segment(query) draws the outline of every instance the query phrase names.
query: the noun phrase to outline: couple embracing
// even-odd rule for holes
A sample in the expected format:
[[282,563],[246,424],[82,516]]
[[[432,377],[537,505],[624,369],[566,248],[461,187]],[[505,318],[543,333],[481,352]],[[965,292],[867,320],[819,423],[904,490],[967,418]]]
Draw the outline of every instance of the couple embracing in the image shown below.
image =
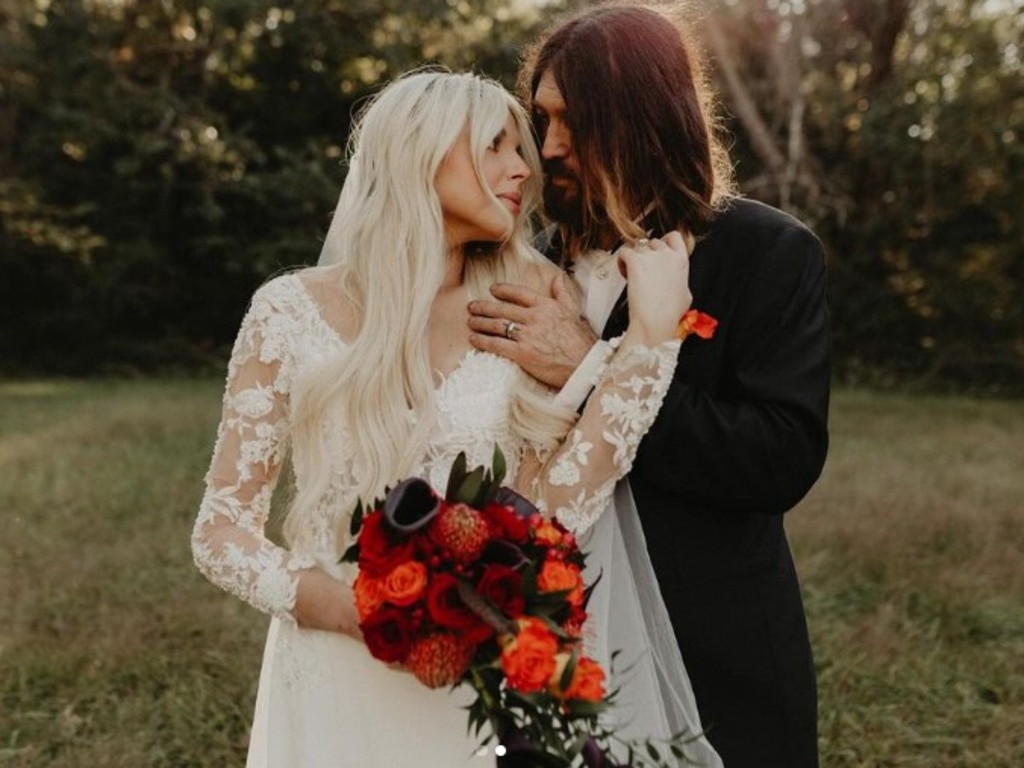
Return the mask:
[[[370,656],[362,640],[352,587],[354,574],[338,557],[350,543],[349,513],[357,498],[374,498],[399,478],[418,475],[441,489],[456,454],[483,465],[500,445],[517,491],[578,535],[601,579],[591,598],[587,639],[598,658],[618,649],[633,667],[622,682],[621,728],[639,736],[691,732],[686,761],[703,766],[800,768],[817,765],[815,675],[797,580],[782,518],[820,474],[827,447],[829,357],[822,246],[807,228],[779,211],[732,194],[728,157],[719,144],[703,73],[680,23],[660,10],[615,3],[586,11],[551,29],[529,53],[520,79],[526,110],[497,84],[474,75],[419,71],[393,81],[363,110],[350,143],[349,169],[318,266],[274,278],[255,293],[232,352],[220,428],[192,543],[197,565],[211,580],[271,615],[247,765],[286,768],[494,765],[494,751],[475,751],[458,691],[432,690]],[[289,452],[297,484],[281,548],[263,534],[273,489]],[[713,337],[680,339],[680,320],[695,309],[717,321]],[[539,239],[529,229],[540,202],[551,225]],[[529,751],[497,758],[507,767],[531,765]]]

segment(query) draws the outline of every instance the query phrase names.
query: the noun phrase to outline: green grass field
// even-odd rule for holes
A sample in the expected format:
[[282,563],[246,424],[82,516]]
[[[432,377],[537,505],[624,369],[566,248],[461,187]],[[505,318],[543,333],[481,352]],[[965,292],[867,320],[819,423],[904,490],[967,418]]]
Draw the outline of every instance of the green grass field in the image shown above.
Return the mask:
[[[220,383],[211,381],[0,383],[0,766],[64,767],[242,766],[266,619],[205,582],[192,565],[188,542],[218,415]],[[787,523],[802,576],[819,671],[821,751],[824,766],[1018,767],[1024,765],[1024,403],[839,392],[833,406],[833,445],[823,478]]]

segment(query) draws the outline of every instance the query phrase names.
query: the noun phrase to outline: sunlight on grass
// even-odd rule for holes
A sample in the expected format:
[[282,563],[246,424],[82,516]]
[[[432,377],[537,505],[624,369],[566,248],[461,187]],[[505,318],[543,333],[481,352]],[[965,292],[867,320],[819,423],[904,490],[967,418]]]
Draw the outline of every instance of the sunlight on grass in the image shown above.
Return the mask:
[[74,391],[78,386],[70,382],[46,381],[27,381],[23,382],[0,382],[0,397],[6,398],[11,397],[44,397],[50,395],[55,395]]
[[[0,507],[5,511],[0,543],[0,766],[39,767],[241,766],[244,760],[266,618],[205,582],[192,565],[188,541],[218,417],[220,381],[0,383]],[[862,766],[992,767],[1024,765],[1020,725],[1024,720],[1024,556],[1024,408],[1021,403],[839,392],[834,402],[831,454],[821,481],[787,520],[806,599],[819,676],[822,765],[831,768]]]
[[1024,721],[1024,481],[1024,406],[1017,402],[974,401],[960,398],[883,396],[864,392],[840,392],[832,413],[833,444],[822,479],[787,522],[801,574],[819,672],[821,749],[825,766],[1024,766],[1024,747],[1018,725]]

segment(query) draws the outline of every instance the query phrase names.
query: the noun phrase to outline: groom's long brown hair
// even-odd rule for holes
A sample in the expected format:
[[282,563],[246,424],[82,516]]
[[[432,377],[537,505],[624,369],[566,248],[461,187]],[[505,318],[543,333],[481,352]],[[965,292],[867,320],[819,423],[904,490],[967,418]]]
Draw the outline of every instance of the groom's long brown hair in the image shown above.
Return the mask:
[[[717,138],[711,97],[699,59],[694,55],[680,27],[661,10],[638,5],[610,4],[586,10],[553,27],[527,51],[519,82],[520,93],[533,115],[532,100],[542,76],[550,70],[567,106],[566,118],[582,186],[578,215],[561,223],[570,255],[594,246],[596,234],[610,222],[622,237],[636,238],[643,234],[633,221],[651,201],[655,202],[654,226],[662,231],[681,227],[699,236],[711,219],[716,201],[732,191],[732,175],[727,152]],[[544,129],[534,121],[542,143]]]

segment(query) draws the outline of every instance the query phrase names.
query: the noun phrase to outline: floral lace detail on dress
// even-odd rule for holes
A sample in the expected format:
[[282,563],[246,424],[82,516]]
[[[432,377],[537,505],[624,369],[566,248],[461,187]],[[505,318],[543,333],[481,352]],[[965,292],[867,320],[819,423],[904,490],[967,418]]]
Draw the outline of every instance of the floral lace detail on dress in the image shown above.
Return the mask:
[[[297,274],[274,279],[257,291],[242,324],[229,365],[222,417],[204,494],[193,531],[192,546],[196,565],[210,580],[259,609],[291,622],[299,571],[317,566],[346,581],[354,575],[338,567],[336,531],[347,530],[343,516],[350,514],[358,467],[345,424],[336,424],[340,448],[333,482],[289,550],[274,543],[264,533],[272,495],[289,447],[291,391],[298,381],[331,355],[346,354],[347,345],[334,333]],[[588,528],[607,505],[616,482],[630,470],[639,442],[655,419],[674,371],[679,341],[652,348],[608,346],[609,357],[590,402],[560,448],[544,455],[522,449],[522,441],[511,433],[509,406],[519,372],[513,362],[474,349],[435,391],[436,421],[417,472],[442,492],[453,460],[464,450],[470,465],[489,465],[496,444],[503,449],[511,476],[533,501],[578,532]],[[296,482],[301,486],[306,467],[295,465]],[[519,462],[524,471],[515,474]]]
[[519,445],[511,433],[509,405],[517,378],[517,365],[493,354],[471,350],[452,373],[435,390],[436,419],[422,464],[414,473],[426,479],[436,491],[444,493],[452,464],[460,452],[466,452],[468,466],[491,466],[495,445],[500,447],[506,459],[510,475],[514,475],[518,464]]
[[206,480],[206,489],[192,533],[192,548],[196,565],[210,580],[261,610],[290,620],[297,584],[296,571],[310,567],[315,561],[310,557],[300,557],[273,543],[263,534],[273,492],[288,448],[289,393],[294,373],[291,339],[296,337],[303,315],[296,303],[296,293],[286,278],[272,281],[257,291],[244,319],[232,353],[223,400],[223,410],[212,461]]
[[547,481],[551,486],[570,487],[578,485],[581,480],[581,468],[588,464],[587,455],[594,448],[593,443],[584,440],[582,434],[577,428],[570,433],[564,452],[557,457],[547,475]]
[[571,530],[579,535],[591,527],[608,504],[616,482],[630,472],[641,440],[653,423],[661,407],[676,367],[680,341],[673,340],[654,347],[628,346],[613,353],[599,375],[599,382],[579,420],[562,445],[550,453],[532,454],[530,461],[524,460],[523,472],[532,475],[525,484],[528,494],[542,511],[556,517]]
[[[230,361],[217,440],[192,538],[193,553],[197,566],[211,581],[259,609],[291,622],[299,571],[318,565],[336,578],[351,582],[355,572],[337,564],[337,552],[347,546],[345,518],[353,508],[358,467],[345,424],[332,424],[339,448],[333,482],[288,549],[275,545],[264,533],[272,495],[288,450],[290,429],[290,395],[295,383],[330,355],[345,354],[347,346],[327,324],[319,307],[296,274],[272,280],[256,292],[239,332]],[[511,361],[473,350],[434,392],[438,419],[425,448],[425,457],[416,471],[442,492],[453,460],[463,450],[473,464],[490,464],[495,445],[500,445],[514,473],[521,444],[510,435],[509,403],[518,372]],[[296,483],[302,484],[306,468],[295,465]]]

